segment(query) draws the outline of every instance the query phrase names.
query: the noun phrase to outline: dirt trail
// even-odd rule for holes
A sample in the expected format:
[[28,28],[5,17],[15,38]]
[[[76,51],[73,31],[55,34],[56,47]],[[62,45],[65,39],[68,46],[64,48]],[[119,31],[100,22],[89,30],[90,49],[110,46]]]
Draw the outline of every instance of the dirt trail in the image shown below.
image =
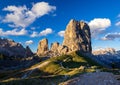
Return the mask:
[[37,66],[29,68],[29,70],[31,70],[35,69],[40,68],[50,63],[50,61],[45,61],[47,62],[44,62],[41,64]]
[[21,78],[24,79],[28,77],[30,77],[28,76],[32,74],[32,71],[33,73],[35,69],[40,68],[50,63],[50,61],[45,61],[47,62],[44,62],[41,64],[37,66],[29,68],[30,69],[24,70],[27,71]]

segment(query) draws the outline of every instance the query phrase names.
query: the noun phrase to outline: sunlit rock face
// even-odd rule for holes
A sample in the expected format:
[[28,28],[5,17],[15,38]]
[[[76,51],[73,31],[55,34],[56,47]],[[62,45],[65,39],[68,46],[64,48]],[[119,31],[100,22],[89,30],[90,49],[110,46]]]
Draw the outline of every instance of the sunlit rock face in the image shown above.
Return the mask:
[[81,21],[77,21],[72,19],[72,21],[71,19],[67,26],[65,31],[63,44],[61,45],[68,47],[68,50],[71,51],[75,51],[79,50],[79,51],[83,52],[87,53],[85,52],[90,52],[90,54],[92,50],[91,45],[91,39],[90,28],[89,27],[85,22]]
[[111,54],[116,54],[116,50],[113,48],[106,48],[104,49],[98,49],[92,52],[94,55],[98,55]]
[[51,44],[51,47],[49,51],[48,46],[48,40],[46,39],[44,39],[40,41],[38,46],[37,55],[58,55],[65,54],[69,53],[73,51],[80,51],[82,53],[91,53],[92,49],[91,44],[91,38],[90,29],[89,27],[85,22],[81,21],[77,21],[72,19],[68,24],[65,31],[64,38],[62,45],[61,45],[57,42]]
[[45,37],[45,39],[43,39],[39,42],[37,51],[37,55],[46,55],[49,50],[48,45],[48,41]]
[[55,42],[51,44],[50,52],[51,51],[55,53],[59,53],[58,52],[59,43],[57,42]]

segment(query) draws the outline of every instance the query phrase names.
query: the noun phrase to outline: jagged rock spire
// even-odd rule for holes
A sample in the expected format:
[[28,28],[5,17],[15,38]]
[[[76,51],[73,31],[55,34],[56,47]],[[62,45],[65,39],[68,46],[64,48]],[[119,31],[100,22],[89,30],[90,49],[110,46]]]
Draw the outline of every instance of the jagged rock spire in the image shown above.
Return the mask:
[[82,52],[91,52],[92,51],[91,44],[91,39],[90,28],[89,27],[85,22],[81,21],[77,21],[72,19],[72,21],[71,19],[67,26],[65,31],[63,44],[61,45],[67,46],[69,50],[70,51],[74,51],[78,50]]
[[74,51],[79,51],[85,53],[91,53],[92,49],[91,44],[91,38],[90,29],[88,25],[83,21],[77,21],[73,19],[71,19],[66,28],[64,36],[63,44],[61,45],[58,44],[60,43],[53,43],[51,46],[50,51],[48,48],[48,40],[46,39],[41,40],[38,46],[37,55],[46,55],[48,52],[48,54],[52,53],[53,55],[56,54],[64,54]]
[[49,51],[48,46],[48,39],[44,38],[46,39],[42,39],[39,43],[37,51],[37,55],[44,55]]

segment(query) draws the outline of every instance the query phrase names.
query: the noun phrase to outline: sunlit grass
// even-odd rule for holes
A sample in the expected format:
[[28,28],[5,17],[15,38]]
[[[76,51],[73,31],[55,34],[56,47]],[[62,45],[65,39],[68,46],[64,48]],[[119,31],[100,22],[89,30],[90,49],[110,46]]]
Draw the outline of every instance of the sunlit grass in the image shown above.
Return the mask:
[[[32,69],[36,69],[33,73],[28,76],[27,79],[11,78],[10,78],[3,82],[9,83],[9,85],[38,85],[41,84],[42,81],[44,85],[52,85],[54,82],[56,85],[59,84],[61,82],[65,81],[69,79],[78,75],[83,74],[89,72],[95,72],[97,68],[98,69],[102,69],[102,66],[97,63],[89,58],[79,54],[78,52],[74,52],[68,55],[62,55],[57,57],[53,57],[47,60],[41,62],[34,65],[29,68],[28,69],[28,70]],[[37,69],[35,68],[38,67]],[[31,82],[32,80],[33,82]],[[49,84],[48,82],[49,80]],[[34,84],[32,83],[34,82]]]

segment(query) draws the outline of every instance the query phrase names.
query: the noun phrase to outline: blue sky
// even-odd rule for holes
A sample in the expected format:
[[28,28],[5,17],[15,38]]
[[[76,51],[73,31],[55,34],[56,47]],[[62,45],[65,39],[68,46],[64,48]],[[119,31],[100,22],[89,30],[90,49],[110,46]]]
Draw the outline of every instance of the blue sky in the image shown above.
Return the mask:
[[37,49],[38,44],[39,40],[43,39],[44,38],[48,38],[49,42],[49,44],[57,41],[61,43],[62,43],[63,39],[64,29],[65,31],[66,26],[70,20],[70,19],[83,20],[89,24],[91,30],[92,36],[92,46],[93,50],[101,48],[105,48],[110,47],[114,48],[118,50],[120,49],[119,42],[120,44],[120,0],[1,0],[0,5],[0,37],[9,38],[14,40],[23,44],[24,46],[29,45],[31,49],[35,52]]

